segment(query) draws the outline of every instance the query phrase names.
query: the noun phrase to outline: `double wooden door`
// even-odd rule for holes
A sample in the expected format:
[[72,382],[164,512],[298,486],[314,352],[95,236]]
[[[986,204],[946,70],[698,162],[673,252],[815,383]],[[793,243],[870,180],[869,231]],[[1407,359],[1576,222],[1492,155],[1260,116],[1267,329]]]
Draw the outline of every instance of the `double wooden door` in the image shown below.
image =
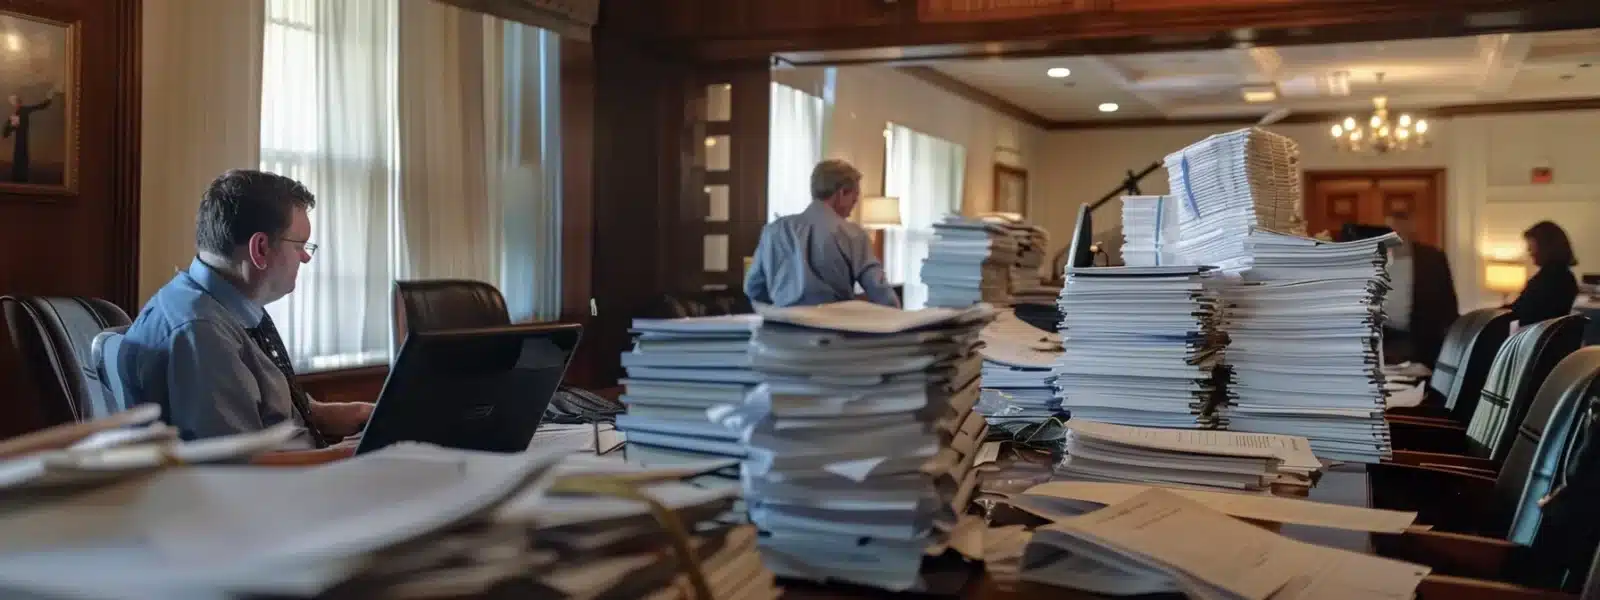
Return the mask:
[[1307,172],[1305,184],[1305,212],[1308,232],[1313,235],[1323,232],[1336,235],[1344,224],[1383,225],[1388,216],[1398,213],[1408,214],[1416,229],[1417,242],[1442,248],[1443,186],[1443,170],[1376,171]]

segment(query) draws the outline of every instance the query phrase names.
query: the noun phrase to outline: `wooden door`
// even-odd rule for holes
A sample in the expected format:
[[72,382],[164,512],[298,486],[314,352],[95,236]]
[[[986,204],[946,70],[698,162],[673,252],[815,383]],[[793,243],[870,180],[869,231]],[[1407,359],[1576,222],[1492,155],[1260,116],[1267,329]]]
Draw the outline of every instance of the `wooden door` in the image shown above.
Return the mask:
[[1305,188],[1305,213],[1309,233],[1314,235],[1324,231],[1336,235],[1344,224],[1383,225],[1387,216],[1402,212],[1409,214],[1416,227],[1417,242],[1442,248],[1443,186],[1444,170],[1417,171],[1307,172]]

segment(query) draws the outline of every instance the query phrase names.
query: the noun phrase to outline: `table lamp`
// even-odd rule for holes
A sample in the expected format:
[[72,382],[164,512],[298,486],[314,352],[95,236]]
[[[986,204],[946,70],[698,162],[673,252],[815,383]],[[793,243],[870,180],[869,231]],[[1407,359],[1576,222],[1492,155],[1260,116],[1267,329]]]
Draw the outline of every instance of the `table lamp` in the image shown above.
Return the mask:
[[902,224],[900,212],[900,199],[893,197],[866,197],[861,199],[859,214],[859,223],[870,232],[871,236],[873,251],[880,261],[885,260],[883,230],[892,227],[898,226]]
[[1486,262],[1484,277],[1485,287],[1491,291],[1501,293],[1504,301],[1509,301],[1510,296],[1521,291],[1525,285],[1528,277],[1528,268],[1526,264],[1491,260]]

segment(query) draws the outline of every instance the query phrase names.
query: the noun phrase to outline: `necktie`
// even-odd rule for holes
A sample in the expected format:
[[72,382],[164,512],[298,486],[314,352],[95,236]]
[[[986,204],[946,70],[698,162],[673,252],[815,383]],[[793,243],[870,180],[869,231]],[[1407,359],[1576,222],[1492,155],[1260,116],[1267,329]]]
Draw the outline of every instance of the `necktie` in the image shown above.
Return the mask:
[[264,353],[268,356],[284,375],[289,385],[291,401],[294,409],[299,415],[315,447],[321,449],[329,445],[312,420],[310,410],[309,399],[296,381],[295,374],[286,349],[279,333],[269,315],[264,315],[259,327],[246,330],[250,337]]

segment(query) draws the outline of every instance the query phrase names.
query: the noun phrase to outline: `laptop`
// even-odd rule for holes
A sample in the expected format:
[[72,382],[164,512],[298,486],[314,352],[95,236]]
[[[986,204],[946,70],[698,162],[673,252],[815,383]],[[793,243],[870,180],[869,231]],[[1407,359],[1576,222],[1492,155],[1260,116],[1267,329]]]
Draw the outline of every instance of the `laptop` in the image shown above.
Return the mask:
[[457,449],[509,453],[522,452],[528,447],[580,341],[582,329],[578,324],[526,324],[482,328],[410,333],[404,341],[356,449],[356,454],[371,452],[398,442],[421,442]]

